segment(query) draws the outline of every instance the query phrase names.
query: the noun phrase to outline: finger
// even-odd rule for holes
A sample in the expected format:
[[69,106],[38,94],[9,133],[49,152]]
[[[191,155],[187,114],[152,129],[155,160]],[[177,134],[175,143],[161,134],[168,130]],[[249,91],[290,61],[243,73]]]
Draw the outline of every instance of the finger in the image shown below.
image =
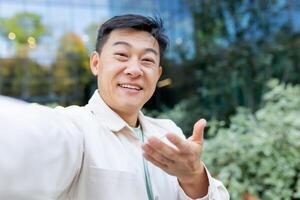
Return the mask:
[[166,136],[169,141],[176,146],[181,153],[186,153],[190,151],[190,147],[187,142],[187,140],[182,138],[179,136],[175,134],[169,133],[167,133]]
[[147,144],[151,146],[156,151],[160,153],[167,158],[171,159],[169,160],[174,160],[175,157],[176,159],[176,154],[179,153],[177,149],[165,143],[159,139],[154,137],[150,137],[147,142]]
[[162,163],[161,163],[153,158],[151,155],[145,153],[144,155],[143,153],[144,158],[155,165],[156,166],[164,170],[168,169],[168,166],[166,164]]
[[157,161],[161,163],[163,163],[167,165],[173,164],[174,162],[174,161],[166,157],[159,152],[157,151],[148,144],[144,144],[142,147],[144,151],[147,155],[149,155]]
[[191,140],[198,143],[202,143],[203,139],[204,129],[206,125],[206,121],[205,119],[201,119],[195,123],[192,136],[191,135]]

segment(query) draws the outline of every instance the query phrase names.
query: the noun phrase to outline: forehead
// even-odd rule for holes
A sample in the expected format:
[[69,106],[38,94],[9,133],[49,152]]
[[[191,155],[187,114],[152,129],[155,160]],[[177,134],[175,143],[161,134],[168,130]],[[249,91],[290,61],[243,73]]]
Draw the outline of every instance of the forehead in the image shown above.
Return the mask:
[[110,47],[114,45],[117,42],[125,42],[131,45],[132,48],[143,49],[151,48],[155,50],[155,51],[159,53],[159,45],[156,39],[149,33],[145,31],[141,31],[129,28],[127,29],[117,29],[112,31],[109,36],[108,39],[104,45],[104,48],[106,45]]

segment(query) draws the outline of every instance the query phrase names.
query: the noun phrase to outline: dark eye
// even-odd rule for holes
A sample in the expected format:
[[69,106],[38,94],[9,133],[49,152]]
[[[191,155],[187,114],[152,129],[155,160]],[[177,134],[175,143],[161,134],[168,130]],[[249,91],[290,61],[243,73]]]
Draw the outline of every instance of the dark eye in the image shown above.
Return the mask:
[[115,53],[115,55],[125,57],[126,57],[128,56],[124,53]]
[[151,64],[155,64],[155,61],[153,59],[149,58],[146,58],[142,59],[143,62]]
[[122,61],[126,61],[128,59],[128,55],[124,53],[118,53],[120,52],[114,54],[117,60]]

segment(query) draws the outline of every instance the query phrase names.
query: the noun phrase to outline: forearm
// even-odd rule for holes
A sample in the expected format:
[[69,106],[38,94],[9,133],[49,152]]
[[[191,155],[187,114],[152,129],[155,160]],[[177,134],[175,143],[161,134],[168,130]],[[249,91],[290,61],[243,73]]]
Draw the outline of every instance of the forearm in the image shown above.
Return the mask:
[[0,199],[49,199],[50,197],[57,196],[68,188],[81,166],[83,151],[83,136],[75,126],[69,120],[52,109],[42,106],[32,105],[12,99],[0,96]]
[[198,173],[196,173],[194,177],[187,180],[180,179],[178,178],[179,183],[182,188],[186,194],[187,195],[191,198],[195,199],[197,198],[201,198],[207,195],[208,191],[209,182],[208,181],[208,177],[204,166],[202,164],[202,166]]

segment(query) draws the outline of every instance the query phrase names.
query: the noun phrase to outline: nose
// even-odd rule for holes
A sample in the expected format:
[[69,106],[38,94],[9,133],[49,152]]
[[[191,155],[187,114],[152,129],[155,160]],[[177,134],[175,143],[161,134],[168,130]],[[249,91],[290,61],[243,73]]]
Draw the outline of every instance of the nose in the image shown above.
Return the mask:
[[137,59],[132,59],[127,65],[125,71],[124,69],[125,74],[131,77],[132,78],[137,78],[143,75],[143,72],[139,63]]

